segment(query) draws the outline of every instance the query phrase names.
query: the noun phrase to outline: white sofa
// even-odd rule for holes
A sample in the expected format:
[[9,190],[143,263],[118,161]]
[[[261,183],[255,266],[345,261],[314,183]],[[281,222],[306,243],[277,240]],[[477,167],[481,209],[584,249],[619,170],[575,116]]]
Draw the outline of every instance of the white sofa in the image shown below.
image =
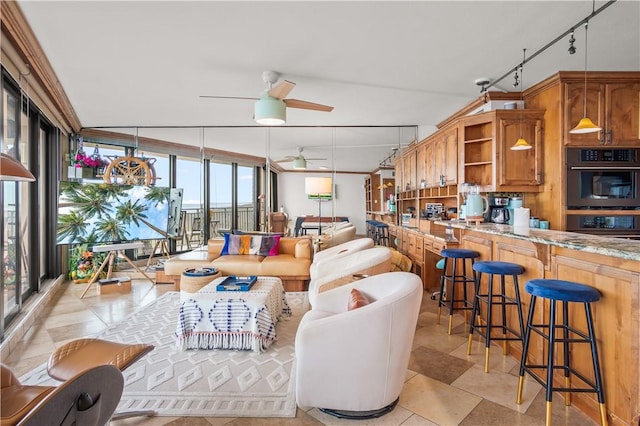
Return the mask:
[[[296,396],[298,407],[319,407],[330,414],[342,416],[348,415],[357,418],[361,415],[367,416],[375,412],[374,418],[380,415],[379,410],[392,409],[399,396],[404,383],[423,293],[421,278],[414,274],[405,272],[391,272],[369,277],[318,295],[313,309],[304,315],[298,328],[295,341],[296,365]],[[347,310],[349,296],[352,288],[358,288],[369,300],[370,304],[351,311]]]

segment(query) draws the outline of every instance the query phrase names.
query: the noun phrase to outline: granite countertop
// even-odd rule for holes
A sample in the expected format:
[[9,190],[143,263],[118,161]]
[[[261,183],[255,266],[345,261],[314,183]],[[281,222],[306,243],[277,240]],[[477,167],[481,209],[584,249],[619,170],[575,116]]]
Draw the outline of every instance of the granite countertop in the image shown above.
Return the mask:
[[598,254],[632,260],[640,261],[640,240],[604,237],[587,234],[530,228],[523,228],[507,225],[490,223],[468,224],[462,221],[437,221],[436,224],[446,226],[450,224],[453,228],[469,230],[502,236],[507,236],[523,240]]

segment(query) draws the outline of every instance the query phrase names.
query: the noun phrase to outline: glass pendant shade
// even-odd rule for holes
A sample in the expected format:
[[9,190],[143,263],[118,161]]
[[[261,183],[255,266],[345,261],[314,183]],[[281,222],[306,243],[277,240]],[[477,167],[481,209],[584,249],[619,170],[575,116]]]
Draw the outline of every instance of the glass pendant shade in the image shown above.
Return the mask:
[[260,124],[265,125],[281,125],[285,123],[286,117],[286,106],[283,100],[272,97],[265,93],[259,100],[255,102],[254,113],[255,121]]
[[20,162],[9,156],[1,152],[0,157],[0,181],[27,181],[31,182],[36,180],[32,173],[23,166]]
[[520,137],[516,142],[510,149],[513,150],[525,150],[532,149],[532,146],[522,137]]
[[593,123],[591,119],[587,117],[583,117],[579,122],[576,127],[570,130],[569,133],[574,134],[583,134],[597,132],[603,129]]
[[302,157],[298,157],[293,160],[293,169],[299,170],[303,170],[307,168],[307,164],[305,159]]

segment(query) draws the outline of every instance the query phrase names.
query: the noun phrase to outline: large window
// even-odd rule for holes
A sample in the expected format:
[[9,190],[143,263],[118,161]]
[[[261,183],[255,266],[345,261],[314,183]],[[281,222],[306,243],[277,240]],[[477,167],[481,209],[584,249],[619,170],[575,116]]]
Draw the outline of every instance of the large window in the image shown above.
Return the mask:
[[238,192],[237,202],[238,210],[238,229],[247,231],[257,229],[256,224],[256,211],[260,212],[257,203],[255,168],[243,166],[238,166],[237,171],[237,184]]
[[212,231],[211,235],[214,237],[224,232],[229,232],[233,226],[232,213],[233,215],[232,206],[232,165],[214,162],[210,162],[210,176],[209,193],[211,217]]
[[2,302],[0,306],[0,337],[4,338],[8,326],[21,311],[23,302],[39,288],[40,282],[48,272],[52,275],[52,256],[42,247],[48,247],[47,220],[52,214],[46,194],[55,186],[55,182],[41,178],[48,165],[51,170],[51,155],[39,155],[52,153],[46,150],[46,142],[52,138],[53,132],[50,125],[30,101],[26,94],[3,69],[0,86],[2,95],[1,113],[0,152],[15,158],[35,173],[38,183],[0,181],[0,202],[3,210],[0,225],[0,289],[2,295]]

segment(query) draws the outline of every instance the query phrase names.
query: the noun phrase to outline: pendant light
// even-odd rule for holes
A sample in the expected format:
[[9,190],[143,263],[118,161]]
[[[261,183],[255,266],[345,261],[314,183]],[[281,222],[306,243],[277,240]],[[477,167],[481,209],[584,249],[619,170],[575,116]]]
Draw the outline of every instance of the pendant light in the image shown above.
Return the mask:
[[[510,149],[513,150],[527,150],[532,149],[532,146],[524,139],[522,131],[522,110],[520,113],[520,123],[519,125],[520,137]],[[522,109],[524,109],[524,105],[523,90],[524,87],[523,70],[526,59],[526,49],[523,49],[523,60],[520,67],[520,92],[522,104]]]
[[574,134],[583,134],[597,132],[601,130],[600,127],[593,123],[591,119],[587,117],[586,109],[587,107],[587,62],[588,54],[587,56],[588,44],[588,20],[585,24],[585,39],[584,82],[584,96],[583,103],[584,107],[583,112],[583,117],[576,126],[568,132]]

